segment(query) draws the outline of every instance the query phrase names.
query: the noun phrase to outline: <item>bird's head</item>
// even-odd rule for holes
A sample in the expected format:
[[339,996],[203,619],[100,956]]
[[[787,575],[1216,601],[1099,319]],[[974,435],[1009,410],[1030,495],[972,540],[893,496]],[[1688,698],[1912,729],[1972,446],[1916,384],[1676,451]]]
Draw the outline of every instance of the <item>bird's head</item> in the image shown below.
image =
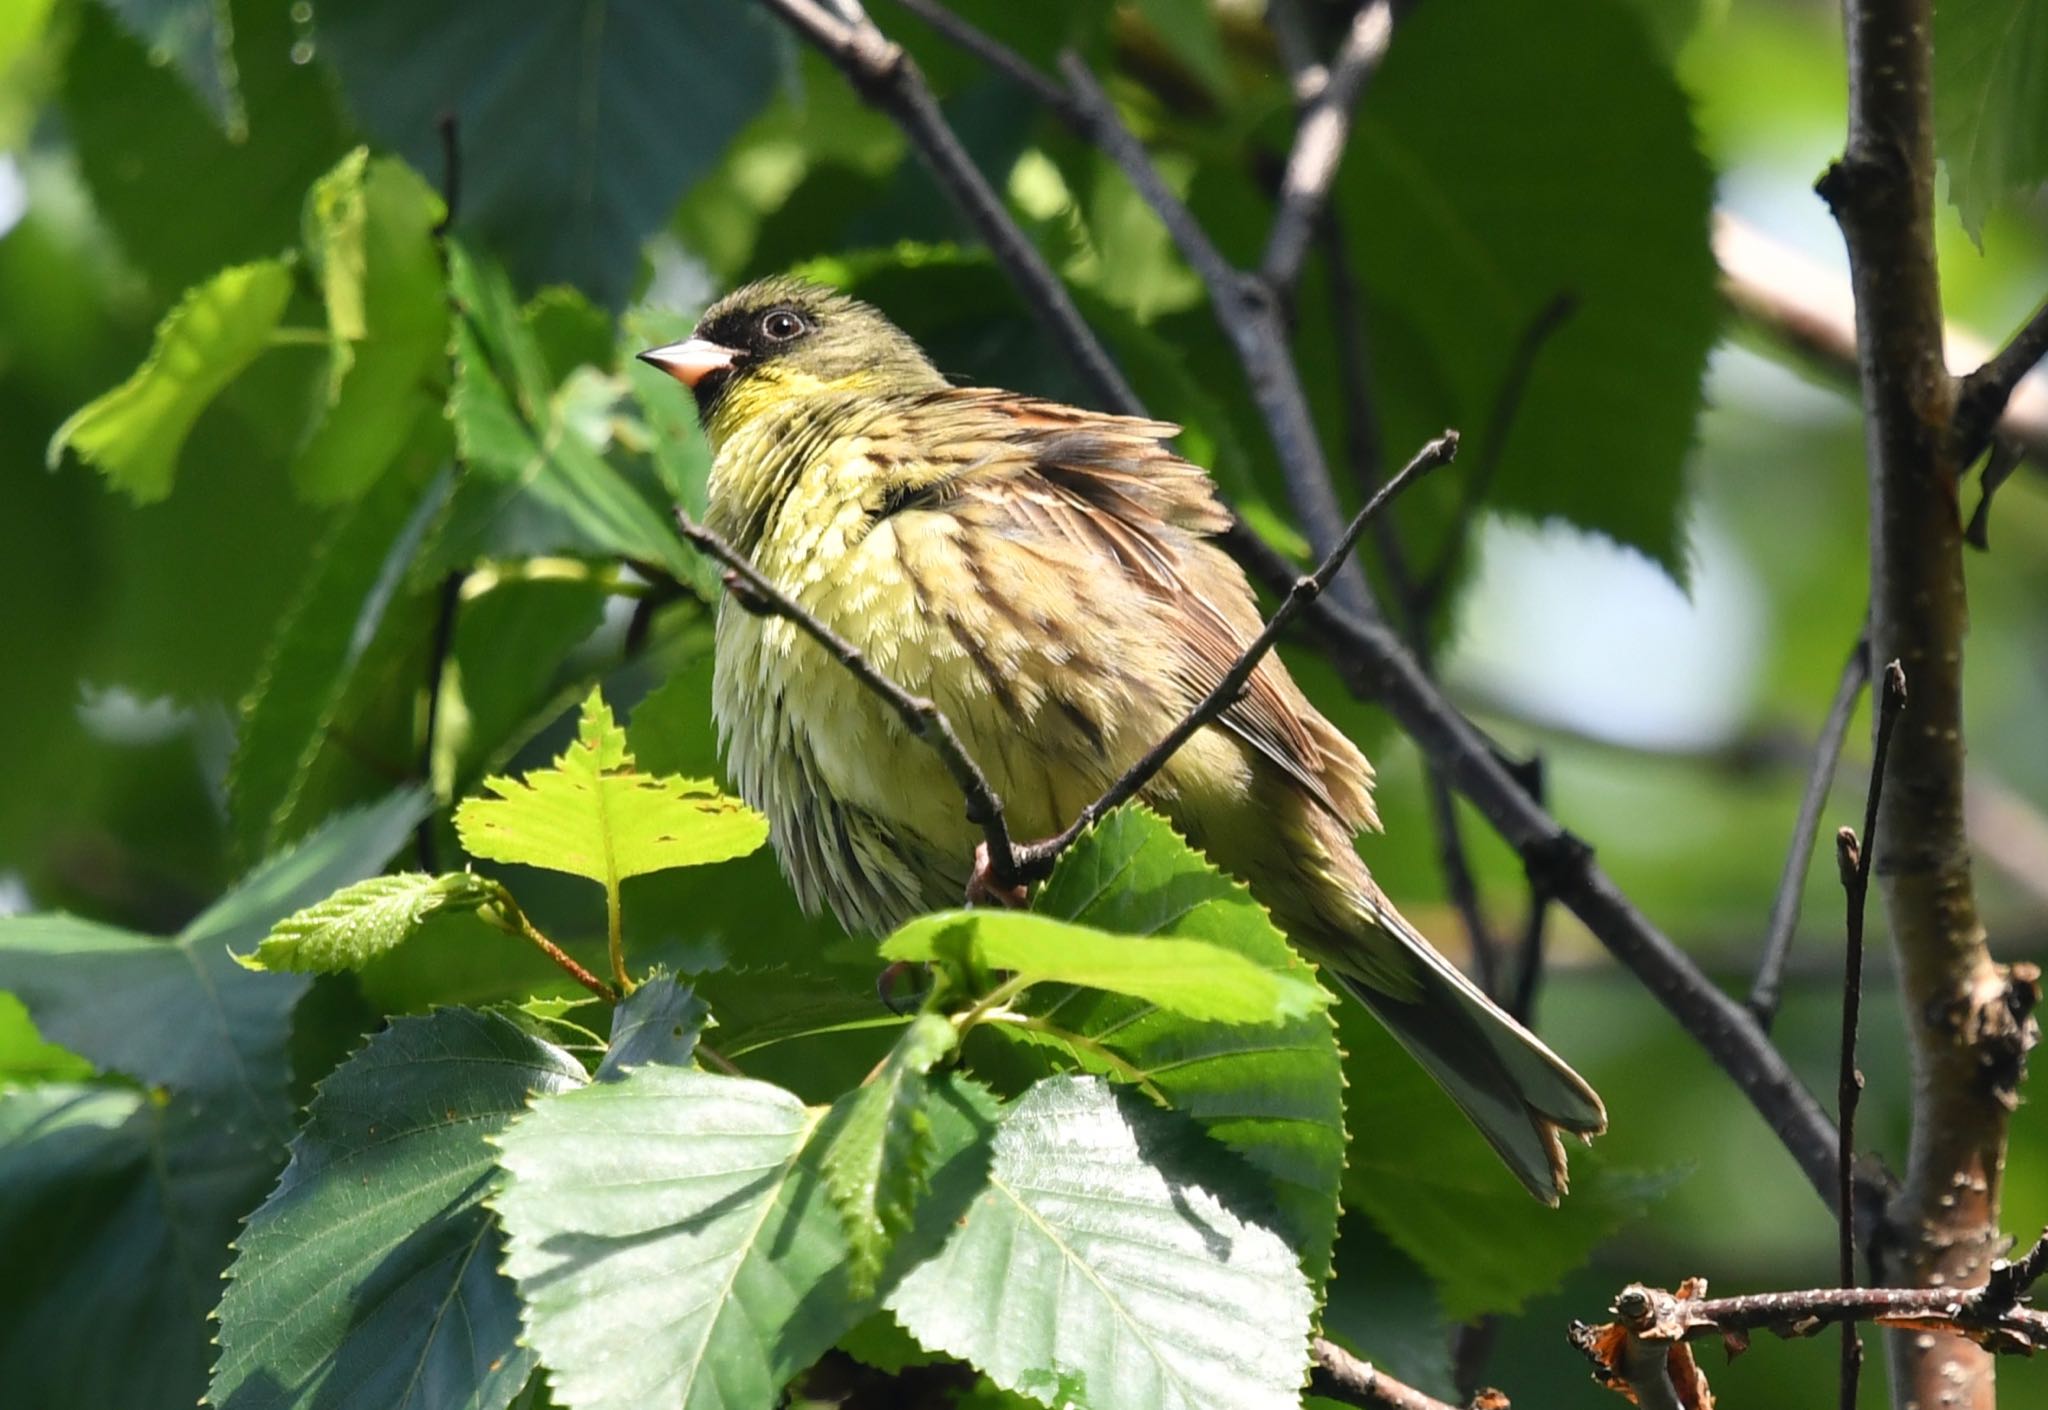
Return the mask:
[[698,323],[690,338],[638,354],[641,359],[669,373],[692,390],[702,423],[715,448],[754,417],[786,407],[791,399],[826,393],[937,389],[947,385],[916,343],[874,307],[842,293],[794,277],[778,276],[748,284],[715,303]]

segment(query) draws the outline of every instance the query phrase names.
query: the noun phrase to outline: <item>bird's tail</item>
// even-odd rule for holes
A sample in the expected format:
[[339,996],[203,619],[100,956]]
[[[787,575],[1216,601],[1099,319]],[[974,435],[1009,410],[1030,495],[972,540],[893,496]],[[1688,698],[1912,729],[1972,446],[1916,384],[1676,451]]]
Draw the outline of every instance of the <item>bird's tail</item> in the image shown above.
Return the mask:
[[1589,1138],[1606,1130],[1606,1114],[1599,1096],[1575,1071],[1442,956],[1388,903],[1376,897],[1363,924],[1366,933],[1352,939],[1363,965],[1340,963],[1333,967],[1353,991],[1454,1100],[1534,1196],[1555,1206],[1568,1185],[1561,1131]]

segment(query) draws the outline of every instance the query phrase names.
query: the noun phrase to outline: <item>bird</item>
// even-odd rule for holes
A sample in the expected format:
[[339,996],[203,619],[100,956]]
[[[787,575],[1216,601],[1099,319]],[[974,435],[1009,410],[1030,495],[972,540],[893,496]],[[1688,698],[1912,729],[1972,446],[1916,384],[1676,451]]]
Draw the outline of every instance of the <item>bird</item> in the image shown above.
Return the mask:
[[[855,297],[790,275],[749,283],[710,305],[688,338],[638,355],[690,388],[712,456],[705,522],[786,596],[852,643],[882,674],[939,706],[1002,800],[1013,836],[1055,835],[1217,684],[1263,625],[1249,581],[1214,539],[1232,522],[1205,471],[1173,452],[1176,425],[951,382],[888,316]],[[1285,933],[1359,998],[1441,1085],[1531,1193],[1554,1206],[1568,1185],[1562,1133],[1590,1140],[1607,1122],[1593,1087],[1433,948],[1376,885],[1353,839],[1378,827],[1371,764],[1268,653],[1237,700],[1175,753],[1139,795],[1214,863],[1246,883]],[[961,903],[981,835],[944,765],[887,704],[793,622],[726,598],[716,613],[712,708],[736,788],[767,817],[778,862],[807,911],[829,907],[849,931],[885,934],[913,916]]]

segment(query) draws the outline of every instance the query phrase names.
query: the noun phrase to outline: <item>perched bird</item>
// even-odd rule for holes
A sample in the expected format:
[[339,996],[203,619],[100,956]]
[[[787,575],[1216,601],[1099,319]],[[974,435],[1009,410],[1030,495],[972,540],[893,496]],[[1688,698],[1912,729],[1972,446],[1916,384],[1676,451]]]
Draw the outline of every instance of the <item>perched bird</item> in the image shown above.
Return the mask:
[[[1229,523],[1206,474],[1168,449],[1176,425],[1079,409],[1006,391],[951,386],[912,339],[866,303],[795,279],[771,278],[744,287],[710,308],[690,339],[640,354],[691,388],[714,455],[707,521],[779,588],[849,640],[897,683],[938,703],[1003,800],[1014,836],[1055,834],[1214,686],[1262,624],[1240,568],[1209,540]],[[1248,882],[1284,931],[1344,982],[1440,1082],[1532,1192],[1553,1204],[1566,1185],[1560,1130],[1589,1137],[1605,1129],[1603,1103],[1583,1079],[1441,957],[1382,894],[1352,845],[1358,830],[1377,827],[1369,762],[1304,696],[1276,656],[1267,655],[1239,700],[1173,757],[1141,794],[1217,864]],[[847,927],[882,933],[920,912],[960,903],[980,837],[940,759],[794,623],[726,603],[717,616],[714,709],[738,789],[769,818],[779,861],[807,908],[829,905]]]

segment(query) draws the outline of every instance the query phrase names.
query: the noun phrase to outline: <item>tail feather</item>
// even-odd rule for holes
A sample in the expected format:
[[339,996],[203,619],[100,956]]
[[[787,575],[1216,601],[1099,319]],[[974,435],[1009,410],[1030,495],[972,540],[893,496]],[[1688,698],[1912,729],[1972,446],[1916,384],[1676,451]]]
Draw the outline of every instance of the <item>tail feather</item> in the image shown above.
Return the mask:
[[1390,906],[1374,905],[1369,929],[1355,940],[1371,956],[1365,972],[1404,972],[1414,980],[1396,994],[1336,967],[1346,983],[1456,1102],[1535,1197],[1555,1206],[1568,1186],[1561,1131],[1589,1138],[1606,1130],[1606,1114],[1600,1098],[1576,1072],[1523,1026],[1493,1003]]

